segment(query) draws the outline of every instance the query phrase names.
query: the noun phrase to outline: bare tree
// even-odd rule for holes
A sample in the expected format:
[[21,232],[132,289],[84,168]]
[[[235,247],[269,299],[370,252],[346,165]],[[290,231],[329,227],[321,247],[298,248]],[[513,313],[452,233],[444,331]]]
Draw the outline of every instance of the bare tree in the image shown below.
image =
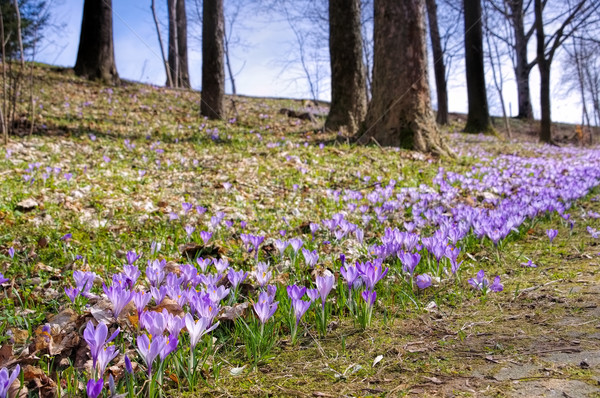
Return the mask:
[[[528,45],[535,32],[535,28],[532,7],[532,0],[485,0],[489,13],[493,15],[494,20],[496,16],[509,24],[508,28],[503,27],[502,24],[494,24],[493,29],[488,29],[487,33],[505,44],[508,48],[515,75],[515,80],[517,85],[518,107],[517,119],[533,119],[533,109],[531,99],[529,79],[530,73],[537,63],[537,57],[529,62],[528,55]],[[549,0],[543,0],[544,4]]]
[[155,0],[151,0],[151,8],[158,38],[163,64],[165,68],[165,72],[167,80],[167,86],[173,87],[173,79],[167,58],[164,49],[160,26],[156,10]]
[[365,75],[365,68],[363,62],[362,39],[360,21],[360,0],[329,0],[329,18],[330,34],[329,41],[331,72],[331,107],[324,127],[329,130],[337,130],[344,126],[349,134],[355,134],[366,114],[367,108],[367,101]]
[[168,63],[172,76],[172,82],[174,87],[181,87],[190,88],[187,46],[187,18],[185,0],[167,0],[168,10],[169,42]]
[[491,121],[489,115],[485,79],[482,28],[482,17],[481,0],[464,0],[465,48],[465,56],[466,76],[468,100],[468,111],[467,122],[465,128],[465,132],[472,133],[487,133],[492,131]]
[[485,29],[485,36],[487,47],[487,53],[488,62],[490,66],[495,89],[499,99],[504,122],[508,138],[511,138],[512,134],[510,124],[507,115],[503,89],[504,85],[504,77],[502,69],[502,62],[498,42],[492,34],[493,28],[491,25],[490,17],[488,8],[484,8],[484,18],[483,18]]
[[119,83],[119,78],[116,67],[114,55],[112,14],[112,0],[85,0],[84,4],[80,38],[77,58],[74,69],[76,75],[91,79],[98,79],[108,83]]
[[444,59],[444,53],[438,24],[436,0],[426,0],[427,12],[429,24],[429,30],[433,56],[433,62],[436,86],[437,100],[438,107],[436,119],[438,123],[443,125],[448,124],[448,96],[446,76],[446,71]]
[[[574,90],[579,93],[582,110],[582,117],[581,126],[587,126],[589,131],[592,132],[592,126],[600,126],[600,59],[596,56],[600,50],[600,42],[595,41],[594,38],[598,32],[586,30],[585,34],[572,37],[567,46],[564,46],[565,54],[561,63],[566,66],[562,71],[562,80],[570,95]],[[592,137],[590,134],[590,141]]]
[[373,96],[369,106],[364,129],[357,139],[359,143],[367,143],[373,141],[385,146],[397,146],[425,152],[431,152],[446,156],[452,152],[442,140],[432,112],[427,74],[427,61],[425,31],[425,0],[375,0],[374,41]]
[[202,83],[201,114],[212,119],[222,119],[225,113],[224,108],[225,75],[224,68],[224,19],[223,0],[203,0],[203,7],[202,53]]
[[[566,41],[579,30],[586,26],[597,22],[600,3],[592,0],[579,0],[573,3],[568,2],[562,7],[553,7],[548,13],[549,15],[544,15],[546,0],[534,0],[535,26],[537,42],[537,63],[540,74],[541,125],[539,137],[541,142],[554,143],[552,138],[551,119],[550,80],[551,65],[556,53]],[[550,34],[546,34],[546,24],[558,27]]]

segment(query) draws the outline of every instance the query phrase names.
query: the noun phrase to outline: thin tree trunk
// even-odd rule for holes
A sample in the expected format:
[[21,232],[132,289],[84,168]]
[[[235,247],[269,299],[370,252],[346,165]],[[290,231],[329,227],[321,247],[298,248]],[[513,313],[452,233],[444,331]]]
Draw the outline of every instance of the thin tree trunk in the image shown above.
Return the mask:
[[329,45],[331,68],[331,86],[332,98],[330,110],[325,125],[325,129],[335,131],[345,127],[350,135],[356,133],[367,112],[367,103],[365,73],[365,69],[363,61],[362,40],[360,25],[360,0],[329,0]]
[[356,140],[360,143],[367,143],[374,141],[383,146],[394,146],[446,155],[452,153],[441,138],[431,108],[427,71],[426,41],[424,0],[375,0],[373,92],[367,115],[364,129]]
[[151,8],[156,29],[162,58],[164,67],[165,67],[165,71],[167,78],[167,86],[173,87],[173,81],[172,76],[167,58],[165,54],[162,37],[159,23],[156,12],[155,4],[155,0],[152,0],[151,4]]
[[550,60],[547,59],[545,53],[545,39],[544,26],[542,16],[542,0],[534,0],[535,19],[535,23],[537,39],[537,60],[540,76],[540,90],[541,112],[540,141],[546,143],[552,143],[551,116],[550,87]]
[[173,87],[180,87],[180,75],[179,58],[178,39],[177,35],[178,31],[177,26],[178,21],[177,12],[177,4],[178,0],[167,0],[168,10],[168,28],[169,32],[168,41],[168,62],[172,75]]
[[8,145],[8,140],[7,113],[7,99],[8,95],[6,85],[6,67],[5,46],[4,23],[2,11],[0,6],[0,40],[2,63],[2,105],[0,111],[0,126],[1,126],[4,139],[4,146]]
[[465,132],[470,133],[488,133],[493,131],[489,115],[485,79],[483,46],[482,39],[481,0],[464,0],[465,42],[465,52],[466,74],[468,101],[468,111],[467,122],[465,128]]
[[206,116],[212,119],[222,119],[224,116],[224,88],[225,84],[224,61],[224,23],[223,0],[204,0],[203,5],[203,23],[202,46],[202,82],[201,115]]
[[433,57],[433,62],[436,86],[436,90],[438,107],[437,115],[436,119],[439,124],[444,125],[448,124],[448,99],[445,63],[440,34],[438,25],[436,0],[426,0],[427,11],[429,23],[429,30],[432,47]]
[[19,7],[18,0],[14,0],[13,5],[15,9],[16,20],[17,24],[17,39],[19,48],[20,58],[20,63],[22,68],[24,68],[24,52],[22,38],[22,32],[20,11]]
[[523,5],[523,0],[509,0],[510,14],[514,33],[516,62],[515,71],[518,99],[518,113],[517,118],[531,120],[533,119],[533,110],[531,100],[529,80],[530,71],[534,65],[528,62],[528,54],[527,50],[528,42],[528,38],[525,32],[524,24]]
[[179,61],[178,61],[180,81],[179,87],[190,88],[187,41],[187,25],[186,0],[177,0],[177,34]]
[[224,52],[226,63],[227,70],[232,88],[232,92],[233,96],[237,96],[237,93],[234,74],[233,74],[230,56],[229,39],[227,35],[228,34],[225,34],[224,41]]
[[[493,48],[492,46],[492,42],[490,39],[490,34],[486,32],[486,40],[488,48],[488,56],[490,64],[492,70],[492,74],[495,87],[501,103],[503,118],[508,138],[512,138],[512,134],[508,118],[506,111],[505,101],[503,95],[503,86],[502,65],[498,49],[497,43],[493,41]],[[498,68],[498,74],[496,68],[496,64]]]

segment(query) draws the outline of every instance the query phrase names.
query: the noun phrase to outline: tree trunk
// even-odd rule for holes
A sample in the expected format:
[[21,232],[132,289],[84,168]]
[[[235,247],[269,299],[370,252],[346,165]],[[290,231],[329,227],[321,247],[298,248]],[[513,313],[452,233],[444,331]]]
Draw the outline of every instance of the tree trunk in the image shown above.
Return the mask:
[[353,134],[357,132],[361,123],[364,119],[367,110],[366,79],[365,69],[363,60],[361,26],[360,21],[360,0],[329,0],[329,45],[331,68],[331,93],[332,97],[330,110],[325,125],[325,129],[335,131],[345,126],[348,133]]
[[540,89],[541,111],[541,120],[540,141],[547,143],[552,143],[551,120],[550,82],[550,68],[548,63],[544,61],[545,62],[538,62],[540,77]]
[[488,133],[493,131],[490,120],[487,100],[483,54],[481,8],[481,0],[464,0],[465,40],[465,58],[468,101],[468,114],[465,132],[472,133]]
[[438,106],[437,116],[436,119],[439,124],[444,125],[448,124],[448,98],[446,76],[446,72],[444,56],[438,24],[437,15],[437,9],[436,0],[426,0],[427,11],[429,23],[430,40],[431,40],[433,55],[433,62],[436,86],[436,90]]
[[452,153],[442,140],[431,110],[430,95],[427,74],[427,60],[425,40],[425,31],[424,0],[375,0],[373,88],[372,99],[369,106],[364,129],[358,139],[359,143],[367,143],[373,140],[383,146],[395,146],[443,155]]
[[202,55],[203,64],[202,67],[202,85],[201,114],[212,119],[221,119],[224,115],[224,99],[225,83],[224,60],[224,23],[223,0],[203,0],[203,7]]
[[169,28],[169,47],[168,62],[173,78],[173,87],[179,87],[190,88],[187,49],[187,21],[185,5],[185,0],[168,0]]
[[187,28],[187,15],[186,11],[185,0],[177,0],[177,30],[178,46],[179,58],[180,78],[179,87],[190,88],[189,68],[188,63]]
[[[177,15],[177,6],[178,0],[167,0],[168,18],[168,63],[172,78],[173,87],[179,87],[180,79],[179,56],[178,41],[177,32],[178,34],[177,23],[178,22]],[[168,79],[166,84],[169,84]]]
[[542,14],[542,0],[535,0],[534,2],[536,35],[537,39],[537,62],[540,75],[540,91],[541,113],[541,122],[539,138],[541,142],[548,143],[552,143],[551,118],[550,85],[550,60],[546,58],[545,51],[545,39],[544,26]]
[[112,0],[85,0],[84,5],[79,46],[77,58],[74,70],[76,75],[84,77],[88,79],[98,79],[108,83],[118,84],[119,79],[115,63],[113,39],[112,12]]
[[165,54],[161,32],[156,10],[155,4],[155,0],[151,0],[151,9],[154,21],[159,43],[163,64],[165,68],[166,78],[167,78],[166,85],[168,87],[173,87],[173,80],[169,64],[167,58]]
[[515,53],[516,57],[515,74],[517,86],[518,100],[518,113],[517,118],[531,120],[533,119],[533,112],[531,100],[529,81],[529,77],[532,66],[528,61],[527,48],[529,40],[525,34],[523,8],[523,0],[511,0],[507,2],[510,8],[511,24],[513,28],[514,34]]

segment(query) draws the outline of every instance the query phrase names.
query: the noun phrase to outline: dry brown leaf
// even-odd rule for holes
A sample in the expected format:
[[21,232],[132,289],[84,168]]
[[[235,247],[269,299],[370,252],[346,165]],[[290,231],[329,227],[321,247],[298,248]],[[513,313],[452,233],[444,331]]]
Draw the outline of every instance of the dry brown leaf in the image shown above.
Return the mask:
[[153,308],[152,310],[158,312],[162,312],[163,310],[167,310],[170,314],[178,316],[183,316],[184,312],[180,305],[175,301],[167,297],[165,297],[161,303],[161,304]]
[[13,358],[13,346],[9,344],[4,344],[0,349],[0,368],[5,367],[5,365],[9,360]]
[[220,321],[228,320],[232,321],[239,317],[243,317],[249,305],[248,301],[243,303],[237,304],[233,306],[225,306],[222,310],[218,317]]
[[15,209],[23,212],[27,212],[32,210],[38,207],[38,202],[32,198],[28,198],[18,202]]

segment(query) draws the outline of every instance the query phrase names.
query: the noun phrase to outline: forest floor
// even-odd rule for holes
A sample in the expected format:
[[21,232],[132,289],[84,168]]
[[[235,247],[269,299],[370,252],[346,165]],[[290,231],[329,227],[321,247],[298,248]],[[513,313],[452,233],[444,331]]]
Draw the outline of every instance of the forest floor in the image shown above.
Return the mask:
[[[214,229],[211,243],[195,245],[196,255],[226,258],[235,269],[251,270],[254,259],[241,247],[240,234],[245,232],[267,236],[259,256],[277,269],[274,280],[282,287],[291,279],[273,253],[273,241],[285,229],[287,238],[301,236],[308,247],[320,250],[320,267],[332,270],[339,279],[339,253],[359,259],[363,249],[349,239],[338,243],[321,229],[313,239],[308,226],[341,211],[353,218],[342,198],[349,190],[365,195],[392,179],[401,187],[433,186],[441,169],[462,174],[483,166],[494,167],[494,159],[515,157],[550,160],[563,149],[571,156],[583,151],[592,156],[596,148],[577,146],[582,136],[574,125],[555,125],[555,135],[563,147],[547,155],[548,148],[535,143],[536,122],[510,121],[514,139],[505,139],[501,119],[495,121],[499,137],[460,134],[464,116],[455,114],[443,133],[459,158],[446,159],[390,148],[352,146],[342,135],[319,131],[328,108],[305,101],[242,97],[228,98],[228,120],[210,121],[199,118],[199,93],[129,83],[113,88],[80,80],[69,71],[40,65],[34,70],[36,122],[31,136],[25,116],[18,136],[12,136],[0,160],[0,272],[9,280],[0,287],[0,367],[27,366],[20,394],[52,397],[85,394],[85,377],[90,367],[86,342],[74,336],[91,319],[118,324],[122,330],[135,330],[136,319],[112,320],[96,304],[76,312],[62,290],[72,284],[72,270],[91,270],[107,280],[123,265],[126,251],[135,249],[147,262],[153,241],[162,243],[161,259],[185,263],[190,244],[184,225],[208,230],[211,217],[222,211],[231,225]],[[487,240],[475,240],[462,247],[462,277],[434,280],[434,287],[419,291],[407,287],[397,263],[390,263],[390,279],[380,291],[372,325],[363,331],[343,308],[333,315],[324,338],[307,321],[296,345],[292,343],[282,319],[278,318],[279,338],[270,354],[253,369],[235,327],[223,320],[214,338],[218,348],[202,371],[207,383],[191,392],[176,375],[164,383],[166,396],[394,397],[399,396],[600,397],[600,244],[590,230],[600,228],[600,187],[596,187],[569,208],[573,224],[554,212],[527,222],[498,249]],[[465,281],[480,269],[501,277],[505,290],[481,295]],[[400,227],[411,218],[408,211],[364,227],[364,241],[376,245],[387,227]],[[460,190],[461,202],[489,209],[488,193]],[[290,118],[279,113],[281,107],[314,114],[318,122]],[[54,346],[39,346],[43,326],[49,322]],[[207,214],[181,212],[184,201],[204,207]],[[122,355],[109,370],[117,379],[124,374]],[[550,245],[546,230],[555,228],[559,233]],[[122,351],[136,352],[122,341]],[[538,267],[521,266],[531,259]]]

